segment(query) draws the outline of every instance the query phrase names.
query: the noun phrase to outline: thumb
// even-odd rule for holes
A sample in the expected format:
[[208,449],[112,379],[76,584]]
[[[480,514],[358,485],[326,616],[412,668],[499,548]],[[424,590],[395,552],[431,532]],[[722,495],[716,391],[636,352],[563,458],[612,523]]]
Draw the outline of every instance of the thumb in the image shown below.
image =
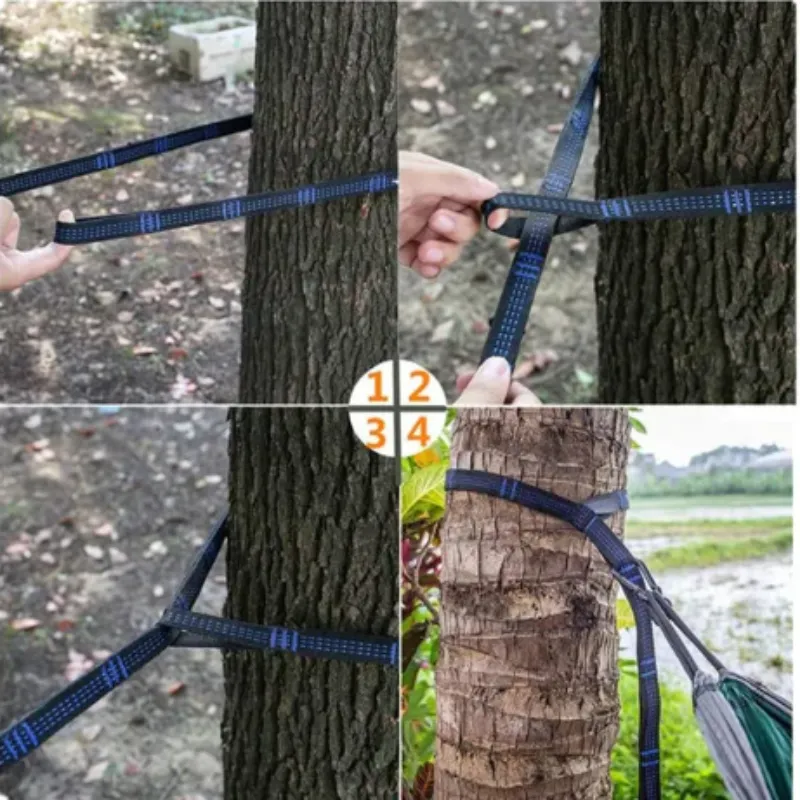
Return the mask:
[[511,383],[511,367],[507,360],[501,357],[495,356],[486,360],[479,368],[455,404],[459,406],[470,406],[503,405],[507,397]]
[[12,202],[6,197],[0,197],[0,240],[2,240],[11,222],[14,212],[14,207]]
[[446,162],[432,159],[430,163],[425,165],[424,170],[420,176],[419,189],[419,194],[435,194],[467,205],[475,206],[496,195],[499,191],[498,185],[477,173],[465,168]]

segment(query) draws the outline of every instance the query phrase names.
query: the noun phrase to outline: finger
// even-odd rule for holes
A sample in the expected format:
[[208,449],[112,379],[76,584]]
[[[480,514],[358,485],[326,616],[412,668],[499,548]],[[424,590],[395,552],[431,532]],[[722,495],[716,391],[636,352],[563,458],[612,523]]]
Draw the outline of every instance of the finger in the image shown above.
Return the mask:
[[[56,270],[67,260],[74,247],[53,242],[46,246],[26,251],[14,250],[6,254],[13,271],[13,275],[7,276],[7,280],[16,286],[20,286]],[[62,222],[74,222],[75,218],[71,211],[65,210],[60,213],[58,219]]]
[[505,209],[497,209],[490,213],[487,219],[487,224],[490,229],[495,230],[505,223],[509,217],[509,212]]
[[407,267],[411,266],[415,259],[418,245],[419,244],[411,242],[401,246],[398,250],[398,258],[401,265]]
[[456,406],[474,406],[503,405],[507,397],[511,382],[511,369],[509,364],[504,358],[495,356],[488,359],[480,366],[456,402]]
[[5,233],[0,244],[2,246],[11,249],[13,249],[17,247],[18,240],[21,226],[21,221],[19,215],[14,211]]
[[454,263],[459,257],[463,248],[460,244],[439,240],[423,242],[418,248],[414,266],[421,266],[425,265],[435,267],[440,270]]
[[464,244],[468,242],[480,232],[480,217],[474,209],[470,209],[460,212],[443,209],[438,209],[430,218],[428,227],[441,238],[454,242]]
[[538,406],[542,404],[539,398],[529,389],[519,382],[515,381],[511,384],[506,402],[509,405],[516,407],[521,407]]

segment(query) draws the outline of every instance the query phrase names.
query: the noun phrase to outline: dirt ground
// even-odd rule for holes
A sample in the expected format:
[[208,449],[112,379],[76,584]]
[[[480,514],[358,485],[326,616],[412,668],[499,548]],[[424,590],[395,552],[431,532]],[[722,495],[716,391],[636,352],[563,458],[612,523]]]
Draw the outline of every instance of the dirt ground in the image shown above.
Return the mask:
[[[239,297],[244,261],[244,222],[239,220],[78,247],[63,270],[0,298],[0,402],[233,402],[237,396],[241,309]],[[7,175],[163,133],[249,112],[253,104],[252,76],[243,76],[226,92],[223,80],[198,85],[172,67],[164,47],[169,24],[233,12],[253,16],[253,4],[34,2],[12,2],[0,9],[0,174]],[[250,134],[243,133],[15,197],[22,222],[21,246],[26,248],[51,240],[58,211],[68,207],[81,217],[194,203],[246,193]]]
[[[94,409],[0,409],[0,462],[3,490],[0,502],[0,731],[68,683],[67,672],[106,657],[155,624],[196,550],[227,501],[227,429],[225,409],[128,409],[113,414]],[[170,649],[49,740],[42,748],[0,776],[0,796],[15,800],[210,800],[221,796],[220,726],[223,695],[220,651]],[[195,608],[219,615],[225,594],[223,553]],[[38,620],[36,628],[15,632],[20,620]]]
[[[400,5],[399,69],[400,147],[418,151],[480,171],[508,190],[535,192],[544,174],[580,79],[599,46],[599,5],[594,3],[413,2]],[[424,365],[439,377],[452,399],[456,373],[477,363],[511,260],[506,240],[484,229],[459,262],[434,281],[425,280],[407,269],[400,269],[400,355]],[[524,379],[546,402],[582,402],[594,397],[593,379],[597,372],[594,291],[594,265],[597,249],[595,230],[591,229],[556,238],[551,250],[518,364],[557,357],[544,371]],[[572,194],[579,197],[594,197],[592,165],[598,144],[596,126],[591,132]]]

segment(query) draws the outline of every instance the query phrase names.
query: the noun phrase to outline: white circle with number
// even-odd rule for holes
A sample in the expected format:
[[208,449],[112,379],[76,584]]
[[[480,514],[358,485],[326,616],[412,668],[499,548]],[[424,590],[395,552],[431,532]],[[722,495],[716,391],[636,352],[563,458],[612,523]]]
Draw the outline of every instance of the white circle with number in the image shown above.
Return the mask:
[[399,360],[398,365],[399,391],[395,391],[395,363],[387,360],[373,368],[359,379],[350,396],[350,421],[354,432],[367,448],[385,456],[393,457],[398,454],[404,457],[418,454],[432,445],[442,432],[446,421],[446,396],[438,380],[427,370],[414,362]]

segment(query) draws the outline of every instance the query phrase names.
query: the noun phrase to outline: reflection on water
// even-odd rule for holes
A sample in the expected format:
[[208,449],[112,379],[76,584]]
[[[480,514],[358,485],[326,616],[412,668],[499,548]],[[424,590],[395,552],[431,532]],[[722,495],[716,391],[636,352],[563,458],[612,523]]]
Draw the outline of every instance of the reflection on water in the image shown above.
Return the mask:
[[[792,697],[792,623],[791,554],[740,563],[727,563],[701,569],[670,570],[656,577],[665,593],[694,631],[721,659],[730,669],[759,680],[786,697]],[[656,630],[657,654],[661,674],[679,679],[688,688],[685,673],[660,633]],[[635,629],[621,632],[621,650],[627,657],[635,657]]]

